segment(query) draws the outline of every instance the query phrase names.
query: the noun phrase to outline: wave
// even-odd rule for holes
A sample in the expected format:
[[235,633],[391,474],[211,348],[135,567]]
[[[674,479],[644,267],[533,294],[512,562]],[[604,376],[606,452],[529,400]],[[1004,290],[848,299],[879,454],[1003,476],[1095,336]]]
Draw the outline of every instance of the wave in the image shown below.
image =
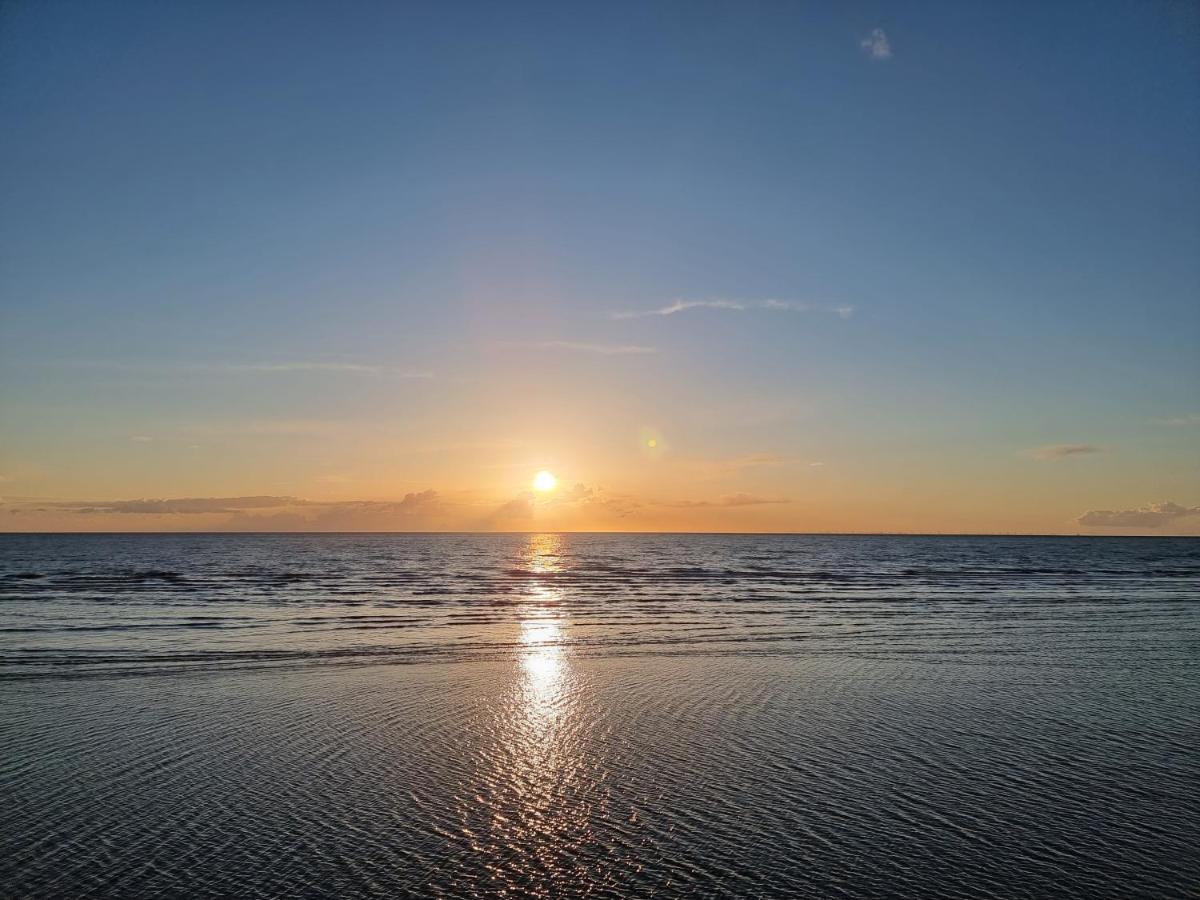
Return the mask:
[[481,653],[513,652],[512,633],[530,618],[553,616],[571,653],[839,653],[947,658],[965,649],[983,659],[1006,653],[1066,663],[1080,642],[1156,655],[1196,638],[1200,542],[1184,540],[1083,542],[1072,540],[685,537],[659,536],[559,536],[536,540],[520,536],[208,536],[150,539],[59,536],[0,540],[0,678],[76,669],[85,672],[227,665],[473,659]]

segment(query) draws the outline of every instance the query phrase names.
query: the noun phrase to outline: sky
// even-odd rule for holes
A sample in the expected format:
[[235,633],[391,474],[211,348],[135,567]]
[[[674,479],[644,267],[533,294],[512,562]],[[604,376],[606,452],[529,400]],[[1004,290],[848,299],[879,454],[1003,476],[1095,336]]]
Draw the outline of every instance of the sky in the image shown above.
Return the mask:
[[[13,1],[0,14],[0,530],[592,530],[1200,534],[1200,7],[1182,2],[1010,4],[916,3],[81,3]],[[557,476],[554,491],[531,489],[541,470]]]

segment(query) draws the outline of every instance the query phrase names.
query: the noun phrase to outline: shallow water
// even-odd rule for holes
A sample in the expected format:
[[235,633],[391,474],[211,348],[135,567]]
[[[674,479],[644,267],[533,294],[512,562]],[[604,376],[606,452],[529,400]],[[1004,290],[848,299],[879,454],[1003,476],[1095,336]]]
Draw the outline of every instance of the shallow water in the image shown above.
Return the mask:
[[150,536],[7,536],[0,539],[0,696],[2,707],[0,893],[6,896],[289,896],[1192,897],[1200,887],[1200,654],[1200,540],[1162,539],[520,535]]

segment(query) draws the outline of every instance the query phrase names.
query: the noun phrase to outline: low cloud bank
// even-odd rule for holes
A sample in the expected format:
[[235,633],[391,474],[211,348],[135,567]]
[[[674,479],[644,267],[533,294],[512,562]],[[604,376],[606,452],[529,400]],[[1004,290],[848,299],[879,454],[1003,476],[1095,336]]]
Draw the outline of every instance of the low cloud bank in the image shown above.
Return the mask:
[[143,517],[155,527],[161,527],[172,518],[178,520],[184,530],[194,529],[283,531],[302,530],[401,530],[436,526],[443,509],[438,493],[433,490],[407,493],[402,499],[394,501],[315,501],[289,496],[266,495],[194,498],[148,498],[108,501],[10,501],[4,504],[8,516],[28,519],[54,517],[56,525],[74,519],[105,520]]
[[[687,512],[717,514],[721,511],[789,503],[789,499],[738,492],[710,498],[670,498],[640,496],[576,482],[546,495],[526,490],[508,498],[484,497],[468,492],[445,496],[433,489],[411,492],[398,500],[313,500],[287,495],[155,498],[75,501],[23,498],[0,501],[0,531],[99,531],[362,532],[561,530],[590,529],[670,522],[672,526],[687,525]],[[769,463],[773,457],[755,458],[754,463]],[[672,516],[682,512],[684,520]]]
[[1078,517],[1076,521],[1079,525],[1105,527],[1157,528],[1186,518],[1200,516],[1200,507],[1187,507],[1171,502],[1164,502],[1151,504],[1137,509],[1121,510],[1091,510]]
[[49,503],[44,506],[85,514],[115,513],[120,514],[181,514],[188,515],[212,513],[229,513],[255,509],[268,509],[304,505],[308,502],[291,497],[261,495],[244,497],[207,498],[141,499],[100,502],[61,502]]

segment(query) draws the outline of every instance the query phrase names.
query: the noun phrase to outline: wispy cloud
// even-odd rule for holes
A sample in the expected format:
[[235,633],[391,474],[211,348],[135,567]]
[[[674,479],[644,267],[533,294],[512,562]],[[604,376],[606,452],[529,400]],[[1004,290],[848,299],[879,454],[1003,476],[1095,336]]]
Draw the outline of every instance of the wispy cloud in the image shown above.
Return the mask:
[[677,500],[664,502],[658,505],[681,508],[739,507],[770,504],[782,504],[792,502],[787,498],[769,498],[753,495],[743,492],[739,492],[722,496],[714,500]]
[[148,375],[186,375],[209,374],[217,375],[262,374],[319,373],[377,377],[384,376],[407,379],[430,379],[434,377],[433,372],[380,364],[341,361],[292,360],[288,361],[233,362],[229,361],[205,362],[130,363],[105,361],[64,361],[56,364],[66,367],[92,369]]
[[747,308],[745,304],[739,301],[719,299],[712,300],[677,300],[665,306],[649,310],[616,312],[611,315],[613,319],[630,319],[654,316],[670,316],[687,310],[701,308],[736,310],[743,310]]
[[627,344],[601,344],[558,340],[539,342],[527,345],[538,349],[555,350],[603,355],[640,355],[657,353],[657,348],[648,346]]
[[801,313],[812,312],[834,314],[844,319],[850,318],[854,312],[854,307],[849,305],[835,306],[823,306],[794,301],[769,299],[761,302],[763,308],[771,310],[797,312]]
[[1075,522],[1083,526],[1155,528],[1186,518],[1200,516],[1200,507],[1187,507],[1171,502],[1163,502],[1150,504],[1141,508],[1128,510],[1091,510],[1078,517]]
[[611,313],[611,318],[620,320],[653,317],[664,317],[695,309],[713,309],[733,311],[764,310],[806,313],[831,313],[845,319],[853,315],[854,307],[848,305],[832,306],[815,305],[799,301],[775,299],[751,300],[717,298],[696,300],[680,299],[664,306],[646,310],[622,311]]
[[702,480],[718,479],[735,475],[745,469],[759,467],[771,467],[782,466],[794,463],[795,459],[775,453],[759,452],[734,457],[716,458],[682,458],[677,460],[675,464],[693,479]]
[[1058,444],[1044,446],[1024,451],[1022,455],[1045,461],[1055,461],[1074,456],[1095,454],[1103,452],[1101,447],[1087,444]]
[[273,373],[315,372],[342,373],[364,375],[381,375],[388,371],[388,367],[370,364],[330,362],[294,361],[292,362],[264,363],[249,363],[245,364],[229,363],[199,367],[224,372]]
[[231,436],[281,436],[334,435],[345,430],[348,423],[339,420],[307,419],[284,419],[257,419],[241,421],[222,421],[202,423],[187,427],[180,432],[182,436],[192,438],[200,437],[205,438]]
[[874,28],[869,35],[860,41],[860,46],[867,55],[874,60],[885,61],[891,59],[893,54],[888,36],[882,28]]
[[387,365],[349,362],[299,361],[278,362],[228,363],[203,364],[192,366],[192,370],[231,374],[244,373],[254,374],[323,373],[379,377],[386,376],[395,378],[424,380],[434,378],[433,372],[414,370]]
[[1200,414],[1189,414],[1181,416],[1158,418],[1150,420],[1154,424],[1171,427],[1193,427],[1200,426]]

